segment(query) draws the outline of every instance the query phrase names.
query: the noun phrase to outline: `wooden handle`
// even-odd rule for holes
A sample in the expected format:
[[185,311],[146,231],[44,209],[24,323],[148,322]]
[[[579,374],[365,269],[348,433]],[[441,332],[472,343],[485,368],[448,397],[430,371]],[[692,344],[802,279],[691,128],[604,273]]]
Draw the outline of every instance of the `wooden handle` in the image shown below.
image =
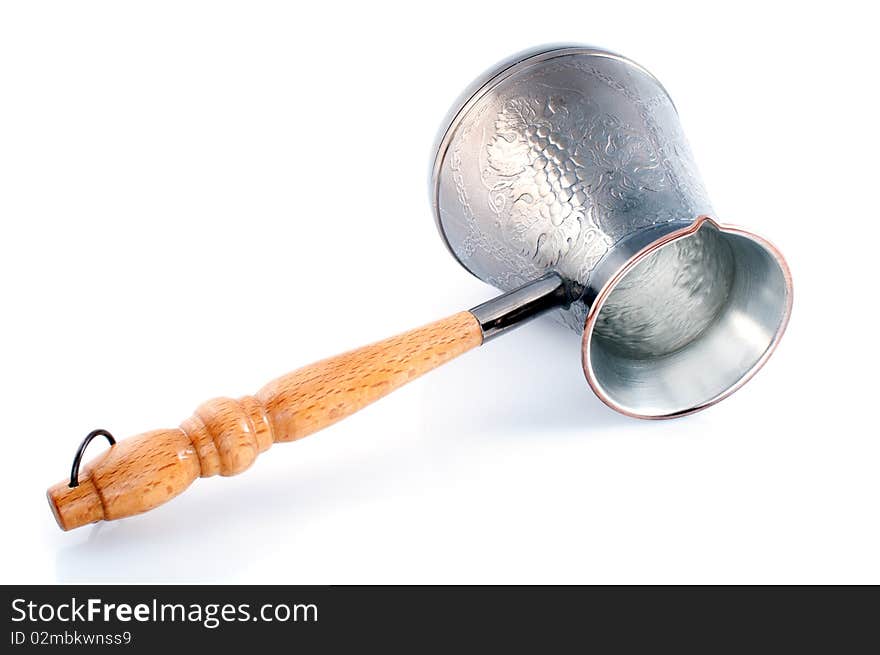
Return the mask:
[[395,389],[482,343],[482,327],[470,312],[464,312],[374,344],[301,368],[268,384],[255,395],[238,399],[218,398],[204,403],[179,428],[148,432],[121,441],[81,469],[78,486],[71,488],[67,479],[48,489],[47,495],[56,520],[64,531],[97,521],[117,519],[150,510],[184,491],[198,477],[239,474],[275,442],[294,441],[328,426],[366,406]]

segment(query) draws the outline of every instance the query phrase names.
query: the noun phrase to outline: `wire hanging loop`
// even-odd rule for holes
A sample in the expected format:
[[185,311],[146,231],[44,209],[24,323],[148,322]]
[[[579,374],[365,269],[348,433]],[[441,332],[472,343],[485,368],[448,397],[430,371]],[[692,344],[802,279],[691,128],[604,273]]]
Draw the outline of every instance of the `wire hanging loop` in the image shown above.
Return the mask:
[[93,439],[99,436],[105,436],[111,447],[115,445],[116,441],[109,431],[102,429],[96,429],[89,433],[78,447],[72,465],[69,487],[72,488],[79,486],[78,478],[81,461],[85,450]]

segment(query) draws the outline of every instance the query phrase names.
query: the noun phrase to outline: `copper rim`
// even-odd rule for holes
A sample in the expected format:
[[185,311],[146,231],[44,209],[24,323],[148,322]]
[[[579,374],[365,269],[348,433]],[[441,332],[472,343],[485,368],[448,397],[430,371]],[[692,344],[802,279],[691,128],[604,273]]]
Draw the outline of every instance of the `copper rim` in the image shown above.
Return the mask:
[[[591,307],[585,321],[582,342],[582,365],[588,383],[595,394],[608,406],[618,412],[631,417],[652,420],[668,419],[689,415],[710,407],[731,395],[749,381],[763,366],[773,353],[786,330],[792,310],[793,302],[793,284],[790,270],[781,252],[772,243],[756,234],[734,225],[720,223],[709,216],[700,215],[691,225],[668,234],[647,246],[635,254],[617,271],[602,288]],[[784,277],[786,289],[786,304],[782,319],[771,342],[763,354],[745,374],[725,391],[707,401],[689,409],[668,414],[658,415],[639,414],[620,405],[607,395],[593,374],[590,358],[590,345],[594,324],[605,301],[620,280],[638,263],[650,254],[672,242],[695,233],[705,224],[709,223],[721,232],[738,235],[757,242],[773,255]]]

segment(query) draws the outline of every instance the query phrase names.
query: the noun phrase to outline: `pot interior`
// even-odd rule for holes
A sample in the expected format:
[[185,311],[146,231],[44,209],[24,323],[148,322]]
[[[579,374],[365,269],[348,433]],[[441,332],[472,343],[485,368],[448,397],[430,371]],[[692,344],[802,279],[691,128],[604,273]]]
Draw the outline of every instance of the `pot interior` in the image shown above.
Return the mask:
[[790,280],[780,255],[766,242],[744,232],[720,229],[711,221],[703,221],[699,229],[652,249],[613,282],[594,319],[588,321],[586,371],[591,383],[605,402],[624,413],[647,418],[671,417],[700,409],[731,393],[759,367],[780,336],[790,311]]

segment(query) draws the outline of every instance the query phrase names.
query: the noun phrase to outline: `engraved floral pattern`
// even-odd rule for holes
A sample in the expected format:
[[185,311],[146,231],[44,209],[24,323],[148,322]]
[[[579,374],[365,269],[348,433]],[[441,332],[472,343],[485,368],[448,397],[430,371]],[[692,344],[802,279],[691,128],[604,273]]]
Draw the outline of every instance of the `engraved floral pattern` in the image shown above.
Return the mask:
[[613,116],[605,114],[596,117],[591,121],[585,135],[576,148],[576,156],[585,162],[585,173],[589,180],[587,187],[591,196],[599,207],[609,211],[627,210],[639,204],[640,195],[647,191],[658,191],[666,185],[665,175],[659,158],[647,140]]
[[580,117],[572,114],[563,97],[555,96],[542,100],[531,98],[516,98],[505,103],[496,120],[496,135],[488,145],[488,163],[496,179],[493,197],[496,210],[510,226],[512,239],[521,252],[535,258],[541,266],[554,266],[569,250],[584,228],[589,228],[589,200],[577,175],[578,163],[573,158],[572,138],[576,138],[576,127]]
[[577,244],[593,244],[603,253],[608,245],[596,216],[632,209],[644,192],[662,189],[667,180],[660,159],[647,140],[633,129],[609,114],[595,113],[587,120],[585,110],[591,106],[585,99],[553,95],[545,98],[513,98],[504,103],[495,121],[495,135],[489,141],[484,182],[490,187],[490,203],[493,210],[505,224],[515,246],[542,266],[556,266]]
[[[652,78],[616,59],[585,54],[554,58],[518,71],[476,102],[460,122],[446,150],[436,189],[436,209],[447,243],[464,266],[482,280],[508,291],[551,270],[585,285],[591,281],[597,265],[619,240],[651,226],[713,213],[667,92]],[[577,332],[582,330],[588,307],[581,299],[555,315]]]

